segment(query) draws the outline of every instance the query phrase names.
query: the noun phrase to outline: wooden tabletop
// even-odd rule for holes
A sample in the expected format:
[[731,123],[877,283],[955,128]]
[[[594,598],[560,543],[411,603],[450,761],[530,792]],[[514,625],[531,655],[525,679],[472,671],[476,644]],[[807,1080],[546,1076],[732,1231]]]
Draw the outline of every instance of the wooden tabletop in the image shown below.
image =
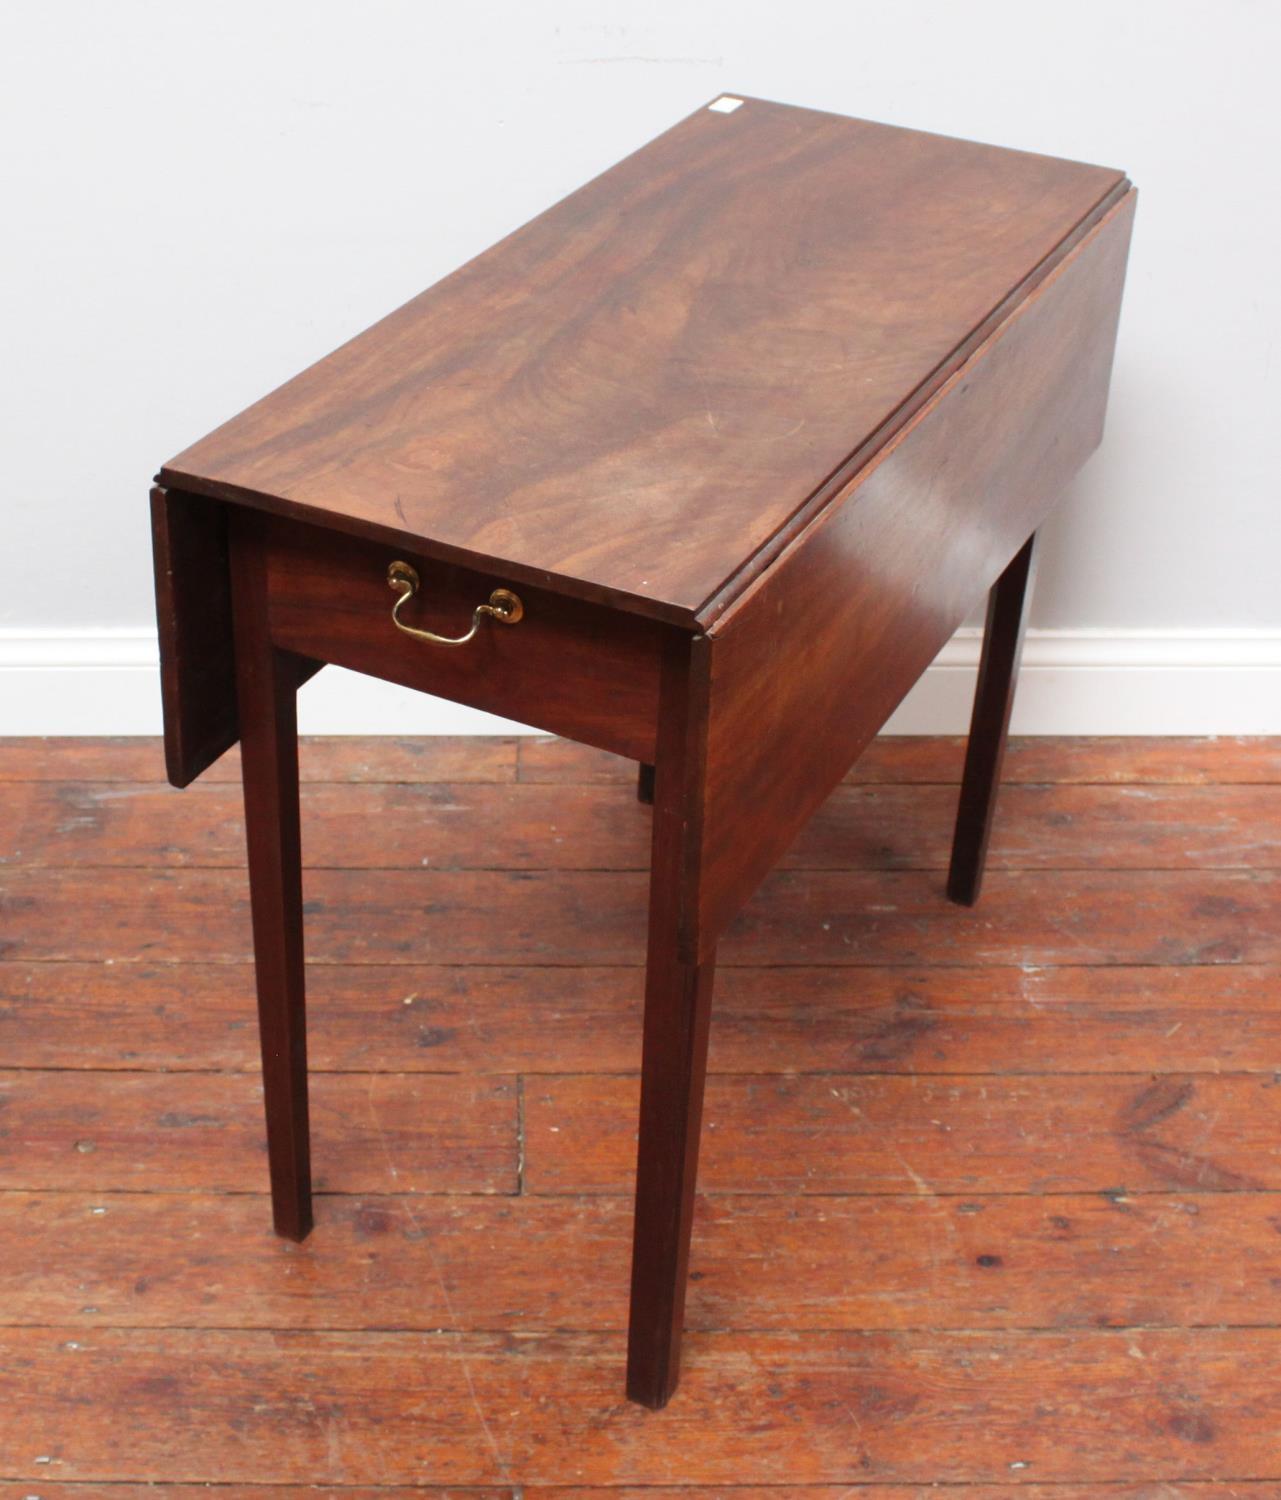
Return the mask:
[[161,483],[319,521],[366,536],[417,541],[424,550],[682,624],[706,618],[780,545],[797,513],[820,506],[955,364],[975,338],[1125,182],[1121,172],[750,99],[732,110],[705,107],[164,465]]

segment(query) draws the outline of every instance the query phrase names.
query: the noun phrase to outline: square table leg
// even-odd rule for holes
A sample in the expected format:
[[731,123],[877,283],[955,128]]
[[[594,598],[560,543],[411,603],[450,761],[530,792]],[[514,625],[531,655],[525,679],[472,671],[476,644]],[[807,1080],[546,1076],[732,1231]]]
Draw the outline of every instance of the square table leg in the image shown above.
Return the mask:
[[655,776],[648,943],[627,1376],[628,1397],[650,1408],[662,1408],[670,1398],[677,1384],[701,1125],[715,952],[700,952],[694,921],[701,875],[700,820],[703,791],[705,723],[691,679],[689,642],[683,639],[673,645],[664,663]]
[[973,905],[977,901],[982,880],[1011,713],[1036,560],[1036,533],[1032,534],[990,591],[982,650],[960,796],[948,884],[948,896],[958,904]]
[[278,1235],[302,1241],[312,1227],[302,919],[301,862],[296,710],[298,660],[272,646],[267,632],[264,558],[250,534],[234,529],[230,544],[237,689],[251,903],[273,1218]]

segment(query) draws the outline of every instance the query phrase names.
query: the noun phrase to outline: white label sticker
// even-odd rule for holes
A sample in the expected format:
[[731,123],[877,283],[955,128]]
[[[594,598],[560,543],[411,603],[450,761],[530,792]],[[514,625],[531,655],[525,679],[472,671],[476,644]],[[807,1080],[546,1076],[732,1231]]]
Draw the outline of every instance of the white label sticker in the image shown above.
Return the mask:
[[726,114],[734,112],[744,103],[742,99],[730,96],[722,96],[707,107],[711,111]]

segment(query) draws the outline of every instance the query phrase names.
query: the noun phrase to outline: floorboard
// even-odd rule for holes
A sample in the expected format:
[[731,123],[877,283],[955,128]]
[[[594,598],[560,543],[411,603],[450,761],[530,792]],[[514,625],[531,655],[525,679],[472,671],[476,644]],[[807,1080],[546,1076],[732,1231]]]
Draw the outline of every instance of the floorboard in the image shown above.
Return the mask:
[[[312,869],[648,870],[649,808],[620,796],[616,785],[342,783],[305,783],[302,795],[304,849]],[[1013,785],[1005,792],[988,868],[1026,870],[1272,869],[1281,864],[1281,785],[1128,787]],[[179,792],[152,782],[12,782],[0,831],[0,864],[93,867],[242,867],[246,861],[240,788],[216,783]],[[848,786],[838,788],[781,860],[781,868],[800,870],[944,870],[948,864],[958,790],[948,786]],[[183,839],[174,841],[175,821],[182,821]]]
[[[315,1235],[301,1247],[273,1237],[264,1194],[48,1191],[7,1194],[0,1220],[0,1263],[6,1264],[5,1318],[14,1325],[79,1324],[86,1327],[222,1327],[336,1329],[616,1331],[625,1327],[631,1225],[629,1200],[616,1196],[482,1197],[337,1194],[318,1198]],[[770,1194],[704,1196],[698,1203],[688,1326],[705,1330],[947,1329],[1274,1326],[1277,1312],[1268,1290],[1281,1276],[1281,1193],[997,1194],[968,1196],[917,1194],[867,1198]]]
[[[0,1117],[5,1121],[9,1149],[0,1154],[0,1187],[158,1191],[198,1189],[231,1192],[258,1185],[265,1161],[261,1126],[262,1090],[255,1075],[113,1071],[88,1082],[83,1072],[0,1071]],[[368,1074],[320,1074],[310,1082],[314,1182],[320,1190],[482,1193],[516,1191],[519,1153],[516,1082],[506,1076]]]
[[550,739],[386,739],[305,741],[302,754],[317,1229],[301,1247],[270,1233],[236,753],[185,794],[166,786],[155,740],[0,740],[0,1498],[408,1500],[938,1500],[1224,1500],[1281,1495],[1281,751],[1279,739],[1027,739],[1012,741],[983,903],[971,912],[948,906],[941,889],[964,741],[885,738],[872,746],[721,944],[683,1386],[667,1412],[649,1415],[621,1399],[648,828],[629,762]]
[[350,1483],[557,1484],[783,1483],[929,1482],[942,1473],[954,1482],[998,1482],[1020,1472],[1044,1482],[1259,1476],[1281,1482],[1279,1365],[1281,1332],[1275,1329],[916,1333],[694,1333],[686,1342],[680,1405],[658,1422],[617,1396],[622,1335],[71,1329],[6,1329],[0,1343],[0,1451],[37,1478],[43,1457],[62,1479],[188,1481],[216,1473],[223,1482],[251,1483],[268,1471],[282,1482]]
[[[1107,737],[1011,736],[1002,772],[1002,783],[1208,785],[1281,782],[1281,737]],[[965,737],[881,737],[869,746],[846,777],[847,782],[898,784],[959,783],[966,746]],[[576,785],[590,782],[634,780],[634,769],[621,758],[568,741],[529,736],[518,742],[518,779]]]
[[[858,966],[719,967],[709,1065],[713,1072],[819,1072],[914,1073],[1273,1072],[1281,1058],[1281,1007],[1275,966],[1225,963],[1199,966]],[[642,973],[636,966],[319,964],[309,967],[309,1055],[316,1070],[368,1072],[623,1073],[638,1071]],[[253,972],[248,963],[107,962],[0,963],[0,1057],[34,1068],[258,1071]]]
[[[996,872],[987,875],[982,906],[966,910],[945,901],[942,872],[775,872],[732,925],[719,947],[723,964],[914,964],[1021,965],[1281,963],[1281,876],[1267,871],[1084,871]],[[598,965],[643,962],[647,877],[639,872],[534,871],[528,872],[320,869],[304,873],[307,953],[317,962]],[[246,963],[251,957],[247,880],[240,870],[208,869],[102,871],[19,867],[6,870],[0,901],[0,959]]]
[[[1274,1075],[986,1077],[873,1077],[853,1075],[719,1075],[707,1083],[700,1179],[703,1192],[970,1194],[974,1192],[1129,1192],[1177,1189],[1204,1192],[1281,1188],[1281,1090]],[[526,1188],[533,1193],[630,1192],[640,1083],[636,1079],[576,1075],[530,1080],[524,1096]]]

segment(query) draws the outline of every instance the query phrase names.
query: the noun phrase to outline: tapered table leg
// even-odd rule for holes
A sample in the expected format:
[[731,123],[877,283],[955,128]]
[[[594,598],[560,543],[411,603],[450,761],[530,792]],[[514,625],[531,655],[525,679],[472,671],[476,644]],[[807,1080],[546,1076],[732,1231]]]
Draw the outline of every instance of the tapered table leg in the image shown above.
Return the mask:
[[699,880],[698,815],[702,796],[699,718],[688,692],[688,646],[684,642],[664,666],[656,778],[637,1175],[626,1391],[631,1399],[651,1408],[664,1407],[677,1385],[705,1080],[714,956],[698,954],[697,939],[682,918],[695,908]]
[[302,924],[301,865],[296,715],[297,661],[272,647],[267,632],[265,578],[262,555],[255,547],[252,528],[247,524],[233,531],[231,558],[242,769],[273,1220],[277,1234],[301,1241],[312,1227]]
[[648,805],[653,805],[655,793],[655,766],[642,763],[638,766],[637,789],[637,798],[640,803]]
[[947,893],[957,904],[974,905],[980,892],[1013,701],[1026,619],[1026,609],[1035,572],[1036,534],[1024,545],[990,591],[985,630],[957,816]]

